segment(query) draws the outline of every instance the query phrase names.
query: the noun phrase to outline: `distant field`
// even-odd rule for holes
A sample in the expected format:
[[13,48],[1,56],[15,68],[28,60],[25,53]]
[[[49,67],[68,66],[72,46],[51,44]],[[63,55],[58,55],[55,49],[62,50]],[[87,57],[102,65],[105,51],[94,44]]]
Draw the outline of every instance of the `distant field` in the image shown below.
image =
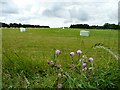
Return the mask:
[[[86,81],[85,83],[85,79],[84,77],[81,79],[81,75],[75,72],[72,72],[75,74],[71,74],[71,77],[76,80],[74,85],[69,84],[70,80],[65,82],[63,87],[68,88],[76,88],[74,87],[81,88],[102,88],[118,87],[119,76],[118,69],[118,62],[113,55],[103,49],[99,48],[93,49],[93,45],[94,46],[99,43],[110,50],[116,55],[118,55],[118,31],[116,30],[100,30],[90,29],[90,35],[91,36],[87,37],[80,36],[80,29],[39,29],[27,28],[27,32],[20,32],[19,29],[9,28],[11,29],[5,28],[3,29],[2,30],[2,58],[3,66],[2,64],[3,70],[3,87],[12,88],[18,87],[21,88],[55,88],[54,84],[56,80],[57,76],[57,73],[54,73],[52,67],[51,69],[47,63],[47,62],[54,59],[54,53],[57,48],[61,51],[61,55],[58,58],[63,70],[68,72],[71,73],[69,69],[66,67],[71,63],[70,60],[71,58],[69,54],[71,51],[76,52],[79,48],[83,52],[81,56],[85,54],[89,57],[93,57],[94,58],[95,76],[91,76],[91,81]],[[77,55],[73,57],[75,61],[75,65],[76,64],[78,63],[77,59]],[[79,81],[80,79],[83,80],[84,81]]]

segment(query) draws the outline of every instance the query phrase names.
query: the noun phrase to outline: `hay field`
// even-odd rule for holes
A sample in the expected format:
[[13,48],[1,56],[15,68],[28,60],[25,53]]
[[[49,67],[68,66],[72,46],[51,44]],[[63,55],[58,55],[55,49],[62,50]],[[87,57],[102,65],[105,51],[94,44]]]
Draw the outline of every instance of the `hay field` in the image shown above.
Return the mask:
[[[118,31],[116,30],[100,30],[90,29],[90,36],[88,37],[84,37],[80,36],[80,30],[83,30],[81,29],[64,29],[56,28],[58,29],[53,28],[49,29],[35,28],[27,28],[27,32],[20,32],[18,28],[6,28],[2,29],[2,67],[3,83],[2,81],[3,88],[56,88],[58,83],[62,83],[64,89],[65,88],[115,88],[119,88],[118,84],[119,80],[118,64],[118,60],[116,60],[115,55],[119,56],[118,55]],[[76,65],[79,63],[77,54],[76,53],[77,50],[81,50],[82,52],[81,56],[80,54],[81,59],[83,55],[86,55],[89,59],[89,57],[93,57],[94,59],[94,70],[90,72],[94,73],[91,75],[86,74],[86,72],[82,72],[82,66],[80,65],[77,69],[73,68],[68,68],[69,65],[71,65],[71,57],[69,54],[71,51],[75,52],[75,56],[73,56],[74,64]],[[58,81],[58,75],[59,71],[54,68],[53,68],[48,65],[48,61],[56,59],[62,67],[63,72],[67,72],[70,76],[66,79],[63,74],[61,81]],[[56,58],[55,51],[56,49],[60,49],[61,53],[58,58],[57,56]],[[106,50],[101,48],[96,48],[94,47],[99,46],[101,45],[108,49]],[[109,50],[114,54],[112,54],[108,51],[106,51]]]

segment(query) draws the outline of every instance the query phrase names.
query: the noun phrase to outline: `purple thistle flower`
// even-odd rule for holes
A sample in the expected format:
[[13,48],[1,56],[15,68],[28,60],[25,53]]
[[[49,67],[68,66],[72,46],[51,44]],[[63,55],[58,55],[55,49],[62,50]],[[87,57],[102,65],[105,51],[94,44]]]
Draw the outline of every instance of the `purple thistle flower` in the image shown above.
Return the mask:
[[74,56],[74,52],[70,52],[70,55],[73,56]]
[[80,54],[83,52],[81,50],[77,50],[77,54],[81,55]]
[[55,54],[56,53],[58,56],[60,54],[60,50],[56,50]]
[[86,67],[87,65],[86,61],[85,63],[84,61],[82,64],[83,67]]
[[93,62],[94,59],[91,57],[89,59],[90,62]]

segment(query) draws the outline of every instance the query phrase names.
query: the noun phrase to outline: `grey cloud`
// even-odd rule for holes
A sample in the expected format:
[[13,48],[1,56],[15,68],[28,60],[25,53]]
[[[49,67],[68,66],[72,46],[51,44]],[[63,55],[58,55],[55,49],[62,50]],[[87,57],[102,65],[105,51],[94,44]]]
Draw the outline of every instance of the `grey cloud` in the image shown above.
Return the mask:
[[74,18],[81,21],[87,21],[89,18],[89,16],[87,12],[81,9],[76,9],[72,8],[74,9],[69,10],[71,18]]
[[109,14],[108,15],[109,19],[113,21],[117,21],[118,19],[118,11],[114,12],[116,11],[112,12]]
[[[54,2],[53,7],[50,8],[45,10],[43,13],[43,15],[47,16],[48,17],[55,17],[64,19],[68,19],[69,20],[65,20],[64,23],[66,23],[74,19],[81,21],[87,21],[89,19],[89,15],[88,15],[87,11],[83,10],[83,8],[76,9],[79,7],[82,7],[77,3],[78,4],[74,3],[64,3],[66,2],[62,3],[58,2],[59,3],[55,3]],[[72,8],[68,8],[71,7],[72,4],[73,6]]]
[[51,17],[55,16],[53,11],[49,9],[46,9],[43,13],[43,15],[50,17]]
[[64,20],[64,23],[72,23],[74,21],[70,20]]
[[0,1],[0,5],[2,8],[1,7],[0,12],[3,14],[1,15],[12,14],[17,14],[18,13],[18,9],[16,5],[10,0],[3,0],[5,1]]
[[7,1],[3,1],[1,0],[0,3],[0,4],[4,5],[7,4]]
[[50,8],[45,10],[43,13],[43,15],[47,16],[48,17],[54,17],[61,18],[65,18],[69,17],[69,12],[68,11],[63,4],[64,3],[57,4],[59,3],[55,3],[54,2],[53,7]]

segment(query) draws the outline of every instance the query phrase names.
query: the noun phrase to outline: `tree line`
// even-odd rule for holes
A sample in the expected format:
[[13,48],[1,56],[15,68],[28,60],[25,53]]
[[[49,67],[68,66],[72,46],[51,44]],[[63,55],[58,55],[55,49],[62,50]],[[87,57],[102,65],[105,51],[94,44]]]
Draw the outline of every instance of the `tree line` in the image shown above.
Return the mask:
[[120,29],[120,25],[112,24],[106,23],[102,26],[94,25],[90,26],[87,24],[74,24],[69,27],[70,28],[77,28],[90,29]]
[[[120,24],[116,25],[117,24],[112,24],[106,23],[102,26],[94,25],[91,26],[87,24],[76,24],[70,25],[69,29],[70,28],[77,28],[90,29],[120,29]],[[24,24],[18,23],[20,24],[14,23],[12,23],[8,24],[0,22],[0,27],[6,28],[4,27],[9,28],[18,28],[22,27],[27,28],[51,28],[48,26],[44,26],[36,25]]]
[[36,25],[24,24],[18,23],[20,24],[14,23],[12,23],[8,24],[0,22],[0,27],[1,27],[5,28],[3,27],[10,28],[18,28],[22,27],[27,28],[51,28],[48,26],[44,26]]

